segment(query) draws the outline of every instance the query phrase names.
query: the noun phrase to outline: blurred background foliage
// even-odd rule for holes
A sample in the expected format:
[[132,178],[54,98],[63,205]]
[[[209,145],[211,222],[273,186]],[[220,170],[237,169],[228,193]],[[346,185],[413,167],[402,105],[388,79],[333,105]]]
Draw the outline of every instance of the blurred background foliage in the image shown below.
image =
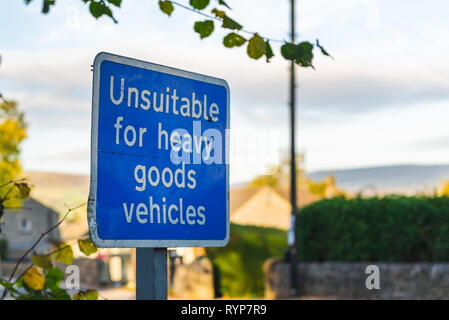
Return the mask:
[[[21,165],[19,160],[20,144],[27,136],[27,125],[24,120],[24,114],[18,110],[17,102],[11,101],[7,101],[0,97],[1,98],[0,103],[0,185],[15,179],[21,172]],[[12,188],[0,188],[0,198],[2,199],[7,198],[8,200],[2,201],[3,207],[16,207],[20,206],[20,201],[19,190],[16,188],[10,187]]]
[[363,198],[359,197],[348,199],[340,197],[322,200],[314,203],[300,210],[297,216],[298,253],[300,261],[312,261],[381,262],[430,262],[449,261],[449,197],[403,196],[387,196],[381,197]]
[[263,297],[264,293],[263,276],[263,271],[262,266],[265,260],[274,257],[282,257],[288,248],[286,232],[279,229],[231,224],[231,234],[229,243],[226,247],[206,248],[207,255],[211,260],[213,264],[219,268],[220,272],[221,291],[224,296],[231,297]]

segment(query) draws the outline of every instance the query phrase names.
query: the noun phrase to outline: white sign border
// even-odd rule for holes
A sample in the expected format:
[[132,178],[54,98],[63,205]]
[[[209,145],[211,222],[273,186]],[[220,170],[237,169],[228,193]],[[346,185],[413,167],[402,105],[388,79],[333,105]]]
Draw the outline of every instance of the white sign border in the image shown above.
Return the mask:
[[178,247],[220,247],[224,246],[228,243],[230,234],[229,199],[229,141],[229,134],[226,134],[226,169],[227,173],[226,180],[226,235],[224,239],[220,240],[145,240],[140,239],[126,240],[119,240],[101,239],[98,235],[97,231],[96,208],[97,186],[98,132],[99,111],[100,69],[103,61],[109,61],[144,69],[168,74],[209,83],[225,87],[227,94],[227,118],[226,129],[230,129],[230,91],[228,83],[225,80],[191,72],[165,66],[139,60],[104,52],[100,52],[95,56],[93,67],[93,84],[92,107],[91,138],[91,163],[90,186],[87,213],[90,237],[95,245],[102,248],[136,248],[151,247],[155,248]]

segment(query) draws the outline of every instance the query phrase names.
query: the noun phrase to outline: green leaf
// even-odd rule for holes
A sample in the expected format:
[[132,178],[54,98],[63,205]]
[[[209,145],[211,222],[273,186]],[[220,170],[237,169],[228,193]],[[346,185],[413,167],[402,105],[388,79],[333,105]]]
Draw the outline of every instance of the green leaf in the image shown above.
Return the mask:
[[81,252],[88,256],[93,253],[97,252],[97,248],[90,238],[88,238],[83,240],[81,239],[78,240],[78,244]]
[[17,294],[18,292],[16,288],[15,288],[13,283],[11,283],[6,280],[0,278],[0,286],[2,286],[6,289],[12,293],[13,293]]
[[297,45],[299,49],[300,54],[296,57],[295,62],[298,64],[303,67],[310,67],[314,68],[312,64],[313,56],[313,46],[314,45],[309,42],[302,42]]
[[46,270],[52,269],[53,267],[52,261],[50,255],[33,255],[32,257],[32,261],[35,265],[40,267]]
[[159,1],[159,6],[162,12],[166,13],[169,17],[170,16],[174,9],[173,5],[171,1]]
[[108,0],[106,1],[118,7],[122,6],[121,5],[122,0]]
[[55,0],[43,0],[43,2],[42,13],[46,14],[50,11],[50,7],[54,5],[55,5]]
[[52,269],[48,271],[46,277],[47,281],[55,282],[58,283],[64,279],[64,274],[60,269],[56,268],[52,268]]
[[70,297],[65,290],[60,287],[60,283],[64,278],[64,273],[60,270],[56,268],[54,268],[47,272],[46,277],[46,283],[45,288],[50,290],[50,296],[54,298],[55,299],[61,300],[65,300],[70,299]]
[[60,287],[60,282],[65,279],[64,278],[64,274],[61,270],[57,268],[52,268],[54,269],[49,270],[46,275],[46,288],[50,289],[51,294],[50,294],[54,299],[61,300],[70,300],[70,295],[64,289]]
[[99,2],[92,1],[89,6],[89,9],[92,15],[93,16],[97,19],[105,13],[104,11],[105,5]]
[[117,21],[113,16],[111,9],[107,6],[106,6],[104,2],[101,1],[99,2],[92,0],[90,4],[89,9],[92,15],[97,19],[103,15],[107,15],[115,22],[113,23],[117,23]]
[[25,284],[30,288],[34,290],[41,290],[44,288],[45,282],[45,278],[41,271],[35,266],[34,266],[27,270],[27,271],[23,277]]
[[318,39],[316,39],[316,43],[317,47],[321,50],[322,54],[328,56],[333,59],[333,58],[320,44]]
[[104,14],[108,16],[112,19],[114,23],[118,23],[118,22],[114,17],[112,13],[112,12],[109,7],[105,6],[104,10]]
[[313,45],[309,42],[302,42],[296,45],[291,43],[285,43],[281,48],[281,53],[284,58],[288,60],[293,60],[299,65],[303,67],[310,67],[314,68],[312,64],[313,56]]
[[27,183],[22,182],[20,183],[15,183],[15,185],[18,189],[20,193],[20,197],[23,199],[25,199],[29,197],[31,189]]
[[224,6],[231,10],[232,10],[226,2],[222,0],[218,0],[218,2],[219,4]]
[[71,298],[67,291],[62,288],[57,287],[53,287],[52,289],[51,287],[51,293],[50,295],[53,299],[58,300],[71,300]]
[[223,22],[222,27],[225,28],[233,30],[240,30],[244,27],[238,23],[234,20],[228,17],[229,16],[224,16],[223,18]]
[[72,247],[64,242],[59,248],[53,255],[53,258],[58,261],[68,265],[72,263],[74,259]]
[[23,277],[19,277],[21,278],[17,279],[15,283],[16,287],[21,288],[22,288],[24,284]]
[[290,60],[295,60],[297,56],[301,55],[300,54],[299,49],[295,44],[290,43],[286,43],[281,46],[281,54],[285,59]]
[[202,39],[207,37],[211,35],[214,30],[214,24],[212,20],[208,20],[201,22],[202,21],[195,22],[194,27],[194,31],[200,34],[200,38]]
[[207,7],[209,3],[209,0],[190,0],[190,5],[194,8],[198,10],[201,10]]
[[238,47],[243,45],[247,40],[243,37],[233,32],[230,33],[224,37],[223,42],[224,46],[228,48],[231,48],[236,46]]
[[216,17],[223,19],[226,15],[227,14],[223,11],[219,10],[215,8],[211,11],[211,12],[215,14]]
[[256,33],[255,33],[253,37],[250,39],[248,44],[247,51],[248,56],[256,60],[262,57],[266,52],[266,45],[264,40]]
[[274,54],[268,40],[265,42],[266,46],[266,54],[265,52],[266,58],[266,62],[271,62],[269,61],[274,55]]

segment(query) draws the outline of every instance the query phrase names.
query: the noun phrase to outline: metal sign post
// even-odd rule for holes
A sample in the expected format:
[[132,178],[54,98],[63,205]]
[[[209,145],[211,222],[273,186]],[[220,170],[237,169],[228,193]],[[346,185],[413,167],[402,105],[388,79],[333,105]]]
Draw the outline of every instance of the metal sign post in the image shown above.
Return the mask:
[[91,179],[88,210],[88,220],[91,239],[100,248],[137,248],[136,274],[138,299],[167,299],[167,247],[225,246],[229,239],[229,169],[228,157],[229,141],[229,86],[224,80],[103,52],[97,55],[94,62],[93,87],[91,156]]
[[136,300],[167,300],[167,248],[137,248],[136,251]]

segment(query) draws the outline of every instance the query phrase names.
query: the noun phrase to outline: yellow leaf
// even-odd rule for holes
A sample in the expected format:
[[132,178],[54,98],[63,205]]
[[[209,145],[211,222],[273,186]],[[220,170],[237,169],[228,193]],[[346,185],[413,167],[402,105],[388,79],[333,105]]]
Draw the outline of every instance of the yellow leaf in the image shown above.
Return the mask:
[[37,268],[38,267],[33,266],[26,272],[23,278],[27,286],[34,290],[41,290],[44,288],[45,282],[45,278],[41,271]]
[[24,182],[20,183],[15,183],[15,185],[18,189],[20,193],[20,197],[23,199],[25,199],[30,196],[29,195],[31,190],[27,183],[23,183]]
[[96,290],[90,289],[86,291],[80,291],[77,293],[73,295],[72,299],[75,300],[98,300],[98,293]]
[[263,38],[261,37],[256,33],[249,41],[248,43],[247,52],[248,56],[256,60],[263,56],[266,52],[266,44]]
[[212,10],[212,14],[213,13],[217,16],[215,17],[221,18],[223,19],[226,15],[224,11],[219,10],[215,8],[215,9]]
[[87,290],[84,295],[86,298],[86,300],[98,300],[98,292],[95,290]]
[[35,265],[47,270],[52,269],[53,267],[51,259],[51,256],[47,255],[36,255],[32,256],[32,261]]
[[63,243],[59,248],[53,255],[54,259],[65,264],[72,264],[73,260],[74,260],[73,251],[70,245]]
[[90,238],[86,238],[88,239],[79,239],[78,242],[79,247],[81,252],[88,256],[91,254],[96,252],[97,250],[97,248]]

